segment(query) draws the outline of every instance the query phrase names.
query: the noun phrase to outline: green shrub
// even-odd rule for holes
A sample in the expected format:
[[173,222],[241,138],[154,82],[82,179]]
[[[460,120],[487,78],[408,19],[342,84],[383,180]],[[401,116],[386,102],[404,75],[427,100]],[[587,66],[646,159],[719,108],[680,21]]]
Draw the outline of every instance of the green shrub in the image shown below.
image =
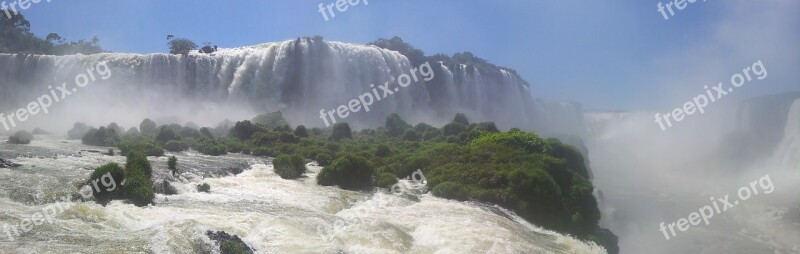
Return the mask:
[[162,126],[159,132],[156,137],[156,141],[160,144],[166,144],[171,141],[180,141],[181,138],[173,128],[169,126]]
[[132,174],[135,171],[140,171],[149,178],[152,177],[152,168],[150,163],[147,159],[146,154],[136,151],[128,154],[125,167],[128,175]]
[[516,132],[510,132],[506,133],[489,133],[479,137],[471,142],[470,146],[474,147],[490,143],[503,145],[523,149],[528,152],[535,153],[549,153],[551,146],[544,140],[534,133]]
[[122,155],[127,156],[129,153],[138,151],[144,153],[148,156],[164,156],[164,149],[158,145],[149,141],[143,140],[124,140],[118,144]]
[[345,139],[352,139],[352,132],[348,123],[337,123],[333,125],[333,130],[331,138],[335,141],[339,141]]
[[33,136],[29,133],[25,131],[18,131],[13,135],[9,137],[8,142],[14,144],[29,144],[33,140]]
[[280,140],[280,135],[277,133],[270,131],[262,131],[254,134],[252,138],[252,143],[259,146],[274,145]]
[[168,142],[167,142],[165,146],[164,147],[167,151],[174,152],[181,152],[189,149],[189,145],[181,141],[172,140]]
[[100,127],[99,129],[91,129],[83,136],[82,141],[83,144],[97,146],[104,146],[108,147],[111,146],[115,146],[121,141],[120,137],[114,129],[108,129],[104,127]]
[[240,121],[235,123],[234,127],[230,129],[230,136],[243,140],[250,139],[256,132],[264,130],[264,127],[254,124],[249,121],[245,120],[246,121]]
[[281,178],[286,179],[294,179],[298,178],[307,171],[306,170],[305,164],[302,158],[297,155],[289,155],[283,154],[276,157],[273,161],[274,170]]
[[463,185],[452,182],[445,182],[435,186],[431,191],[436,196],[455,200],[466,201],[470,199],[470,194],[466,187]]
[[288,126],[289,124],[283,116],[281,111],[276,111],[278,112],[273,112],[256,116],[251,121],[256,124],[260,124],[264,126],[268,129],[274,129],[280,126],[284,125]]
[[133,204],[140,207],[145,206],[152,203],[155,196],[152,183],[150,179],[141,171],[135,170],[126,178],[126,183],[124,187],[126,195],[126,198],[130,200]]
[[168,169],[172,170],[174,174],[177,169],[177,158],[174,156],[170,156],[168,160]]
[[218,156],[222,155],[227,154],[227,149],[225,145],[215,140],[207,138],[201,138],[192,144],[192,148],[197,151],[205,155]]
[[205,183],[197,185],[197,191],[199,192],[203,192],[210,193],[211,187],[209,184]]
[[320,153],[316,155],[315,161],[317,161],[318,165],[323,167],[328,165],[333,162],[333,158],[330,153],[324,152],[326,153]]
[[374,154],[375,156],[380,157],[385,157],[391,154],[391,150],[390,149],[387,145],[383,144],[379,144]]
[[301,138],[309,136],[308,131],[305,126],[301,125],[298,125],[294,131],[294,135]]
[[420,139],[418,134],[415,130],[411,129],[407,129],[404,133],[403,135],[403,139],[405,140],[412,141],[417,141]]
[[378,186],[382,188],[389,188],[398,182],[397,178],[394,174],[387,172],[385,172],[380,174]]
[[459,123],[450,123],[445,125],[442,129],[442,134],[449,137],[453,136],[457,136],[467,131],[467,126]]
[[453,123],[460,124],[466,126],[470,125],[469,124],[469,122],[466,116],[462,113],[457,113],[454,118],[451,122]]
[[388,136],[394,137],[398,137],[402,135],[405,131],[407,129],[411,128],[411,125],[406,122],[396,113],[392,113],[386,117],[385,128]]
[[255,148],[252,152],[252,156],[273,156],[275,153],[273,149],[266,147],[257,147],[259,148]]
[[94,170],[86,184],[88,186],[92,187],[93,197],[101,204],[107,204],[109,201],[123,197],[121,189],[123,180],[125,179],[125,170],[115,163],[109,163]]
[[139,128],[140,132],[146,134],[152,135],[156,135],[157,133],[157,126],[155,122],[149,119],[144,119],[140,125]]
[[352,190],[364,190],[372,188],[372,179],[376,173],[374,169],[365,158],[359,156],[347,155],[336,160],[330,165],[323,168],[316,178],[319,185],[328,186],[336,185],[343,189]]

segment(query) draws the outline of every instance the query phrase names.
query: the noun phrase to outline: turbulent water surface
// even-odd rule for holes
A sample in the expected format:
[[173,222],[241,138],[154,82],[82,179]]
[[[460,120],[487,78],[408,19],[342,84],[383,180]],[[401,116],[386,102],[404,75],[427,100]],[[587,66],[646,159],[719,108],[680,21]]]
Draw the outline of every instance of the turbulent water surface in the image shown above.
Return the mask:
[[[91,169],[108,162],[124,163],[124,157],[104,155],[96,150],[104,150],[51,136],[38,136],[30,146],[0,144],[0,156],[23,166],[0,169],[0,204],[3,208],[0,224],[15,225],[57,203],[66,208],[50,221],[40,222],[11,241],[5,231],[0,237],[0,248],[6,253],[205,253],[217,251],[213,244],[205,235],[206,230],[225,231],[239,236],[259,253],[606,253],[601,247],[541,229],[500,208],[473,203],[445,200],[424,193],[422,186],[409,185],[408,195],[397,196],[381,191],[370,193],[355,192],[317,185],[314,180],[319,167],[310,164],[310,172],[301,180],[283,180],[273,172],[270,159],[233,154],[219,157],[204,156],[194,152],[175,154],[179,160],[180,176],[172,177],[166,169],[166,157],[150,157],[156,183],[167,179],[180,193],[168,196],[157,194],[154,206],[141,208],[115,200],[106,206],[78,200],[60,202],[63,196],[77,197],[78,188],[88,178]],[[203,182],[212,185],[211,193],[197,192],[195,186]],[[237,169],[245,169],[241,174],[232,175]]]

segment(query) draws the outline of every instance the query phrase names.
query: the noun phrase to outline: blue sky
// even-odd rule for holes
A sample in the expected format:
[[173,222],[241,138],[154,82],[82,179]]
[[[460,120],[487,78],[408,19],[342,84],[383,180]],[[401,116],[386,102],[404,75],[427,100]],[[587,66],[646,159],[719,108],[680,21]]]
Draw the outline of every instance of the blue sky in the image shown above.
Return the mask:
[[703,85],[724,80],[742,67],[762,58],[771,72],[768,86],[749,90],[742,98],[800,88],[797,71],[800,67],[800,53],[796,46],[800,39],[800,5],[797,1],[781,0],[747,3],[753,1],[696,1],[666,21],[656,9],[657,0],[583,1],[574,0],[540,1],[370,0],[367,6],[360,3],[326,22],[318,11],[318,4],[331,4],[334,0],[226,1],[180,1],[130,0],[122,1],[55,0],[32,5],[24,14],[31,21],[33,32],[41,36],[53,31],[70,40],[98,36],[105,48],[116,52],[149,53],[166,51],[166,34],[193,39],[196,43],[211,42],[222,47],[236,47],[272,41],[280,41],[308,35],[320,35],[329,40],[359,43],[366,43],[381,37],[399,36],[429,54],[469,51],[496,64],[513,68],[532,84],[534,96],[555,101],[574,101],[583,103],[587,109],[620,110],[640,109],[666,110],[701,92]]

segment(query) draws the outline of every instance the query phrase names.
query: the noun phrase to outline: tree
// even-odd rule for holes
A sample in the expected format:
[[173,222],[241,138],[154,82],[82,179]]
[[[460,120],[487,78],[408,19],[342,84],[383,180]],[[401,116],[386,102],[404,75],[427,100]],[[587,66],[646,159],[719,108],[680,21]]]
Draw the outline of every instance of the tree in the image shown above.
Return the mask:
[[331,138],[335,141],[339,141],[343,139],[352,139],[352,132],[349,126],[349,124],[345,123],[335,123],[333,127],[333,132]]
[[402,135],[406,129],[413,127],[406,122],[396,113],[389,114],[386,119],[385,126],[388,135],[392,137],[397,137]]
[[452,121],[452,123],[456,123],[465,125],[469,125],[469,122],[466,116],[462,113],[457,113]]
[[140,133],[151,134],[156,134],[157,127],[156,123],[148,118],[143,120],[139,127],[139,130],[142,132]]
[[63,38],[59,35],[56,33],[50,33],[46,36],[46,40],[50,42],[56,41],[58,42],[62,42],[63,40]]
[[170,54],[177,54],[186,55],[190,52],[197,49],[197,43],[196,45],[193,41],[183,38],[179,38],[177,39],[173,39],[168,42],[169,47],[170,51]]
[[298,125],[294,131],[294,135],[301,138],[304,137],[308,137],[308,132],[305,126],[303,125]]

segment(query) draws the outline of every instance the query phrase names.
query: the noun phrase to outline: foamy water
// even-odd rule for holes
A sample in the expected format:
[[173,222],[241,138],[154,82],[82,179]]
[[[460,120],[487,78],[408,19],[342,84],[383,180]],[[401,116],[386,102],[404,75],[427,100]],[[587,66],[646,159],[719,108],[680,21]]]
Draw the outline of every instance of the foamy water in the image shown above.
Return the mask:
[[[501,208],[480,204],[447,200],[424,194],[403,197],[380,191],[370,193],[347,191],[332,187],[323,187],[315,184],[315,177],[320,168],[311,163],[306,177],[298,180],[284,180],[275,174],[268,159],[239,155],[212,157],[191,152],[177,155],[182,175],[174,178],[166,174],[166,158],[151,158],[156,178],[170,180],[179,195],[157,195],[154,206],[142,208],[116,201],[104,207],[93,202],[67,202],[65,210],[50,223],[33,226],[30,231],[10,242],[0,227],[0,248],[6,253],[206,253],[218,251],[205,235],[206,230],[225,231],[239,236],[259,253],[606,253],[601,247],[542,229]],[[80,150],[94,149],[71,141],[66,143],[56,139],[37,140],[25,147],[0,143],[0,157],[10,159],[25,166],[14,169],[0,169],[0,204],[3,208],[0,224],[16,223],[54,203],[61,197],[74,193],[81,182],[91,173],[90,169],[108,162],[124,162],[124,158]],[[241,166],[243,162],[246,170],[237,176],[210,177],[224,174],[224,168]],[[211,184],[211,193],[197,193],[195,186],[203,182]]]

